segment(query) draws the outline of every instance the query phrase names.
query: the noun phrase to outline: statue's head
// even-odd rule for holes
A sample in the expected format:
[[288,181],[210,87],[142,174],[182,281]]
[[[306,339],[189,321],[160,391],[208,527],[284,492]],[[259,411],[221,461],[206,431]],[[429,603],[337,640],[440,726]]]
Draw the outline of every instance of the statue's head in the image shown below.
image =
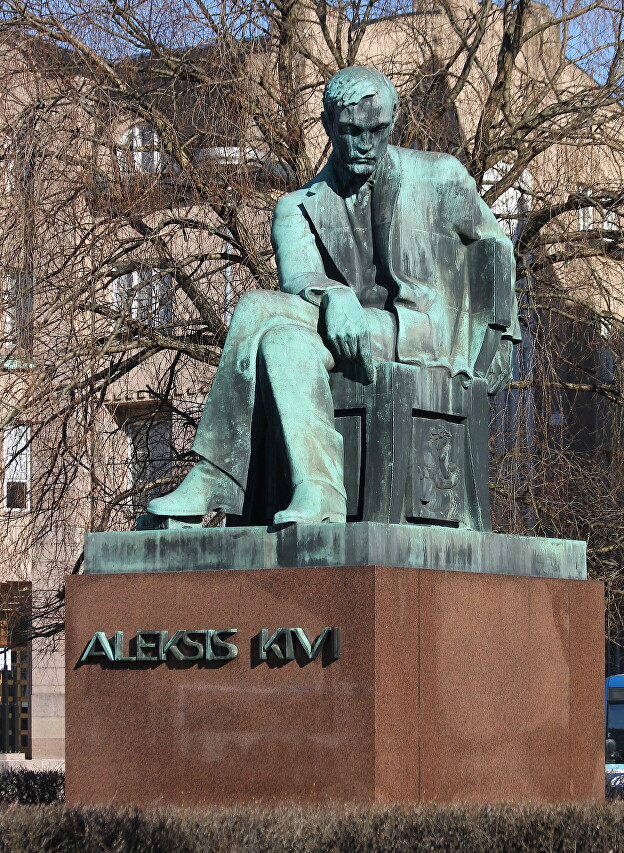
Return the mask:
[[340,165],[352,175],[366,178],[371,174],[385,154],[398,111],[398,94],[393,84],[385,75],[373,68],[361,66],[352,66],[341,70],[329,80],[325,88],[323,100],[324,109],[321,116],[324,128],[332,142],[335,155]]

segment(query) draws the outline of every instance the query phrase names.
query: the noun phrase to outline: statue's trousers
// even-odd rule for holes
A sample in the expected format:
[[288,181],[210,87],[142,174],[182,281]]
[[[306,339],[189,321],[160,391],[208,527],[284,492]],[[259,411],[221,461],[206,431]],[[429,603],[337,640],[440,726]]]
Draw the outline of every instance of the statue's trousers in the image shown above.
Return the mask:
[[[216,375],[202,414],[193,446],[194,451],[209,461],[222,473],[220,492],[224,497],[221,509],[233,514],[241,514],[251,459],[251,437],[254,414],[266,419],[272,440],[281,441],[293,486],[306,479],[329,486],[344,496],[342,437],[335,429],[328,372],[334,367],[334,359],[319,333],[319,308],[298,296],[274,291],[255,291],[242,296],[235,310]],[[366,308],[375,360],[394,360],[395,324],[391,312]]]

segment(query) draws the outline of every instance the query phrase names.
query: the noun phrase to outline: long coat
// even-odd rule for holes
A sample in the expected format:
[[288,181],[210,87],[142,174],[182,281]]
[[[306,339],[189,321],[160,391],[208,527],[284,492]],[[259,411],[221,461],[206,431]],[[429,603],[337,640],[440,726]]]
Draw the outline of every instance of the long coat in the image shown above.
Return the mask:
[[[384,278],[394,283],[394,308],[398,321],[397,358],[402,362],[448,369],[452,375],[487,376],[502,336],[517,340],[517,319],[513,307],[512,246],[477,193],[474,182],[454,157],[390,148],[375,177],[372,220],[376,251]],[[250,477],[254,478],[254,418],[258,411],[258,358],[260,344],[269,331],[285,325],[316,331],[319,320],[318,306],[326,289],[350,286],[349,261],[352,233],[343,199],[339,196],[331,157],[325,169],[305,187],[280,199],[275,209],[272,232],[282,292],[256,291],[242,295],[234,313],[217,372],[194,441],[193,449],[222,472],[221,506],[233,515],[241,514]],[[291,376],[294,360],[285,355],[284,364],[289,381],[271,389],[272,396],[285,393],[292,410],[301,418],[308,396],[309,381],[303,364]],[[309,413],[301,435],[318,436],[332,419],[333,412]],[[325,453],[323,458],[334,467],[322,475],[340,491],[342,487],[342,460]],[[319,360],[332,367],[334,361],[318,336]],[[304,396],[293,402],[300,389]],[[291,456],[297,455],[294,447],[288,449]]]
[[[485,376],[495,356],[502,336],[518,342],[520,338],[514,289],[515,280],[512,243],[504,234],[490,209],[478,195],[474,181],[457,159],[449,155],[390,147],[376,172],[373,194],[372,224],[377,258],[383,275],[395,284],[394,310],[398,321],[397,361],[429,367],[446,367],[452,375]],[[327,288],[351,286],[349,271],[351,230],[344,201],[340,196],[332,156],[323,170],[305,186],[279,200],[274,213],[272,235],[281,289],[318,305]]]

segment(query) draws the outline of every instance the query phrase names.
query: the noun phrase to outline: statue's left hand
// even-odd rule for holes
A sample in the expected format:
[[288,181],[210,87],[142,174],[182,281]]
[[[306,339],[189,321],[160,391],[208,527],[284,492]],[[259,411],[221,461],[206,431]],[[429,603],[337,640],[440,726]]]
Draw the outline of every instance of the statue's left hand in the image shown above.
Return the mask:
[[324,321],[328,346],[336,358],[359,363],[363,368],[367,381],[374,381],[376,373],[372,355],[369,329],[364,310],[352,289],[346,288],[327,290],[321,302],[321,309],[324,313]]

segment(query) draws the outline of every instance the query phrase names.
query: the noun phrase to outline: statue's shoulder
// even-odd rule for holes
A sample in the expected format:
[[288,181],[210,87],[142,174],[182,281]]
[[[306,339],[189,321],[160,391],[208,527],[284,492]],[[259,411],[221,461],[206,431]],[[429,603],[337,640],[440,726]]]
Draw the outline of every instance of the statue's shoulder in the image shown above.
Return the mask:
[[275,206],[274,213],[274,217],[288,216],[298,212],[302,201],[305,196],[305,192],[303,188],[301,188],[279,198]]
[[278,201],[275,208],[274,215],[281,216],[291,215],[301,212],[301,206],[305,199],[309,198],[315,194],[315,189],[327,183],[331,176],[326,166],[314,177],[300,188],[289,193],[281,197]]
[[400,168],[404,177],[408,179],[411,174],[420,179],[424,176],[438,179],[463,180],[469,177],[467,170],[457,158],[450,154],[439,152],[424,151],[390,146],[389,150],[392,157]]

